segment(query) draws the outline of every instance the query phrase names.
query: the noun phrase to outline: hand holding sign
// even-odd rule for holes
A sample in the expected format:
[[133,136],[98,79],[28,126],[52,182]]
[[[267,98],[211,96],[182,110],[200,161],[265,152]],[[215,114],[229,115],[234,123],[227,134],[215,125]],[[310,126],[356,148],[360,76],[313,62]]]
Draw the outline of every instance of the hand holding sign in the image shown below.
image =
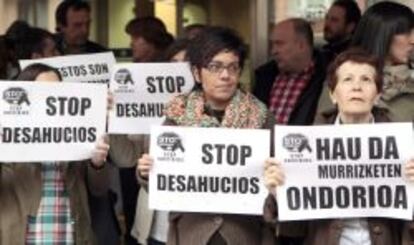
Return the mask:
[[406,164],[405,169],[405,173],[406,177],[410,182],[414,182],[414,158],[411,158]]
[[146,154],[143,154],[141,158],[138,159],[137,171],[136,172],[137,176],[140,176],[146,179],[147,179],[150,171],[153,165],[154,160],[153,159],[150,155]]
[[104,167],[103,166],[107,157],[109,149],[109,138],[107,135],[103,135],[98,141],[94,150],[93,155],[91,159],[93,167],[98,168]]
[[265,160],[264,175],[265,186],[268,188],[269,192],[275,195],[276,187],[282,185],[283,185],[285,178],[284,172],[281,166],[280,162],[273,158],[269,158]]

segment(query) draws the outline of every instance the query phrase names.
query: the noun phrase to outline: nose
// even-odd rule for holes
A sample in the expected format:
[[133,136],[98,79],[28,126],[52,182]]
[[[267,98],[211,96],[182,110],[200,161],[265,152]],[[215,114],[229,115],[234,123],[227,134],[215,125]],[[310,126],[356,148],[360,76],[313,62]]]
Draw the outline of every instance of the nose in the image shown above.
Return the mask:
[[409,39],[410,37],[409,41],[410,39],[410,44],[413,45],[414,45],[414,30],[412,30]]
[[220,78],[228,78],[230,75],[230,73],[228,69],[230,68],[226,67],[223,67],[223,69],[220,73]]
[[359,80],[354,80],[352,83],[352,90],[360,90],[362,89],[362,85],[363,81]]

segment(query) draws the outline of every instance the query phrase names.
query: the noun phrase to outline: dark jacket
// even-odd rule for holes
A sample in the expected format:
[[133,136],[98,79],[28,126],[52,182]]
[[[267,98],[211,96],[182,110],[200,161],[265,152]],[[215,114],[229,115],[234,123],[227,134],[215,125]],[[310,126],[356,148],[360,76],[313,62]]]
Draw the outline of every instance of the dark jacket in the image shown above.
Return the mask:
[[336,57],[337,56],[344,51],[350,46],[351,39],[348,38],[346,39],[331,43],[326,43],[328,44],[323,45],[321,50],[324,56],[327,63],[328,64],[330,64]]
[[[300,96],[289,118],[288,123],[290,125],[308,125],[312,124],[316,111],[320,95],[322,90],[327,68],[325,60],[319,51],[314,51],[313,60],[315,63],[315,69],[309,83]],[[271,61],[256,69],[255,74],[255,85],[253,89],[253,93],[255,96],[269,107],[270,106],[269,102],[273,85],[276,77],[279,73],[276,61]]]
[[[77,54],[82,54],[95,53],[104,52],[108,51],[108,49],[94,42],[88,40],[81,48],[79,53]],[[56,47],[61,54],[64,55],[68,55],[72,53],[68,53],[66,49],[66,45],[63,38],[62,34],[57,34],[53,37],[55,37]]]

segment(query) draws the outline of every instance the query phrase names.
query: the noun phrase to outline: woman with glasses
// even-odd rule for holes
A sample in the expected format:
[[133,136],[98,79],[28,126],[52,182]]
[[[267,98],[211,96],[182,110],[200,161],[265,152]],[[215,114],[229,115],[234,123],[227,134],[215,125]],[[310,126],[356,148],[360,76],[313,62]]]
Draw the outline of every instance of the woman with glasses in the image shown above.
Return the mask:
[[[165,125],[171,125],[205,127],[248,128],[272,128],[274,119],[267,110],[265,105],[258,101],[255,97],[239,88],[239,81],[246,55],[246,47],[238,35],[228,28],[210,27],[192,41],[188,49],[187,54],[196,82],[196,86],[190,93],[177,96],[167,105]],[[235,245],[272,244],[272,237],[269,231],[262,221],[261,217],[244,215],[189,213],[172,213],[169,217],[170,223],[167,244],[192,245],[220,245],[224,244]],[[146,181],[153,162],[152,158],[145,153],[138,161],[137,174],[140,181]]]

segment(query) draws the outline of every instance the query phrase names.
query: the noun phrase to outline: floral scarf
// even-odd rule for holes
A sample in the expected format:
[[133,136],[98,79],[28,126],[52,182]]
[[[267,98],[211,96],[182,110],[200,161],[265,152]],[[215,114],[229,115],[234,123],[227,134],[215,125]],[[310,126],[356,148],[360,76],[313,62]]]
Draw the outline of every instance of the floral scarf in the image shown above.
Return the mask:
[[212,127],[239,128],[262,128],[266,120],[267,114],[266,106],[250,94],[237,90],[225,110],[223,119],[221,123],[213,116],[207,115],[205,111],[205,100],[202,91],[193,91],[187,94],[177,96],[168,104],[165,112],[167,119],[172,120],[181,126]]

